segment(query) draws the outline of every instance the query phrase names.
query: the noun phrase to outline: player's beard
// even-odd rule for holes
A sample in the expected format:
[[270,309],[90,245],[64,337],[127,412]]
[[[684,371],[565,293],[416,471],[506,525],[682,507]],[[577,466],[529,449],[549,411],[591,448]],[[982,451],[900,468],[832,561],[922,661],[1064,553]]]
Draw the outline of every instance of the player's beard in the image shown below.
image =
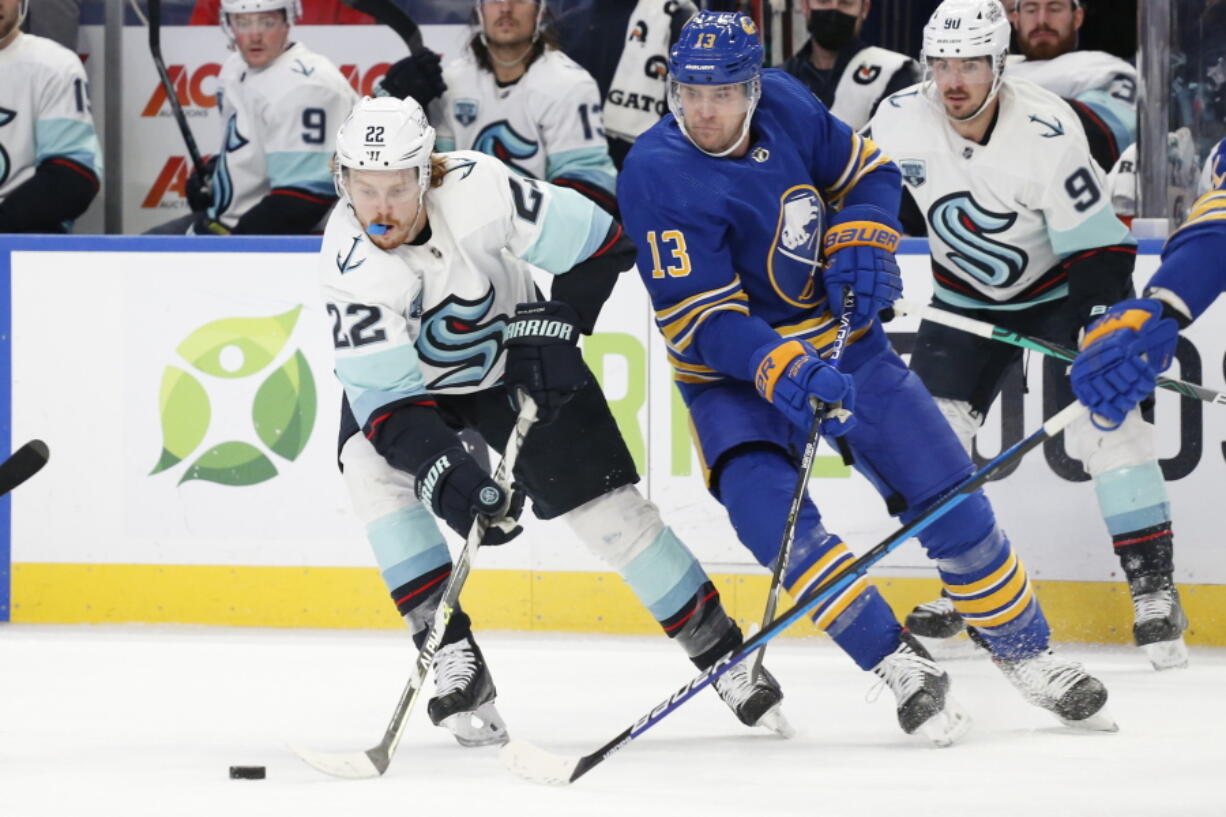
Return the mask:
[[[1030,60],[1049,60],[1076,49],[1076,31],[1071,31],[1067,36],[1062,37],[1055,30],[1045,26],[1031,31],[1026,40],[1020,43],[1020,49],[1025,57]],[[1045,38],[1037,42],[1032,41],[1033,35],[1040,30],[1056,36]]]

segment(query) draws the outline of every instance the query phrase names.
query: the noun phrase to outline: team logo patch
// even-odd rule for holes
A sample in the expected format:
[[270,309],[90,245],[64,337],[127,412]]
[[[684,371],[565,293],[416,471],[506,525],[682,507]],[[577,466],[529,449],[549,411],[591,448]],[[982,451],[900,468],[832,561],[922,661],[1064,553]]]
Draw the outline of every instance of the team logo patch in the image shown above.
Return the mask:
[[457,99],[454,106],[454,114],[457,120],[461,125],[468,126],[472,124],[476,121],[478,114],[478,104],[477,100],[469,98]]
[[506,315],[490,314],[495,301],[493,286],[480,298],[475,300],[467,300],[453,294],[427,312],[422,317],[422,328],[416,344],[420,358],[429,365],[444,371],[425,387],[429,390],[479,385],[492,369],[501,354],[506,323]]
[[946,196],[935,202],[928,212],[928,222],[932,227],[932,233],[946,245],[948,261],[966,274],[989,286],[1006,288],[1018,281],[1028,264],[1028,255],[1021,249],[992,238],[1005,232],[1017,221],[1017,213],[990,211],[978,203],[969,192],[958,192]]
[[793,305],[812,305],[819,299],[814,277],[820,263],[820,243],[825,230],[825,205],[816,189],[810,185],[798,185],[786,191],[780,198],[780,209],[776,233],[767,261],[768,277],[775,291]]
[[898,162],[904,181],[914,187],[922,186],[926,181],[926,162],[922,160],[907,159]]
[[853,80],[858,84],[867,85],[875,81],[880,75],[882,70],[881,66],[873,65],[870,66],[866,65],[857,70],[853,76]]

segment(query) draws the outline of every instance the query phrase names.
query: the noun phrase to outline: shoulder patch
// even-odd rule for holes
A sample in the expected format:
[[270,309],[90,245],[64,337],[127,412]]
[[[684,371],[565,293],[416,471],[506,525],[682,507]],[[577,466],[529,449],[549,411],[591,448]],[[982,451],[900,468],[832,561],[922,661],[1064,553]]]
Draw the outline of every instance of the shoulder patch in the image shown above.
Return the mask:
[[1064,128],[1058,117],[1053,114],[1049,115],[1050,121],[1035,114],[1030,114],[1028,118],[1031,123],[1035,123],[1043,129],[1040,134],[1044,138],[1053,138],[1065,135]]
[[910,159],[904,159],[897,162],[900,169],[904,181],[913,187],[917,188],[926,182],[926,163],[924,160]]

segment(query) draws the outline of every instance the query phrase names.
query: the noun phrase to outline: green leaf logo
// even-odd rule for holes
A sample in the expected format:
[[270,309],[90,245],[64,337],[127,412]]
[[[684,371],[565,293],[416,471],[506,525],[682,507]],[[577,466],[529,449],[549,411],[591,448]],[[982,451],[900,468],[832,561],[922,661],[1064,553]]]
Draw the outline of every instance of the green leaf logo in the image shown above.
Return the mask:
[[[245,317],[214,320],[191,333],[177,348],[179,355],[200,373],[228,381],[260,374],[284,353],[302,310],[301,304],[283,314],[261,318]],[[304,452],[314,425],[317,407],[316,383],[302,350],[296,350],[282,365],[266,375],[257,392],[250,412],[256,436],[267,450],[288,461],[295,461]],[[201,381],[188,370],[169,364],[163,373],[159,401],[163,440],[161,454],[150,475],[158,474],[189,458],[206,438],[212,415],[211,401]],[[198,457],[181,476],[179,482],[204,481],[230,486],[251,486],[271,479],[279,473],[268,454],[252,443],[233,440],[214,445]]]
[[267,456],[249,443],[231,441],[213,447],[200,456],[180,479],[179,484],[194,480],[203,480],[231,486],[244,486],[257,484],[277,476],[277,470]]
[[267,366],[284,347],[293,330],[301,310],[299,306],[283,314],[268,318],[233,318],[214,321],[195,331],[182,342],[177,350],[182,357],[204,373],[221,378],[238,378],[250,376]]
[[161,456],[151,474],[157,474],[175,465],[190,455],[203,440],[210,422],[210,405],[207,393],[197,379],[187,372],[174,366],[167,366],[163,374],[159,399],[163,438],[163,446]]
[[293,461],[300,455],[305,447],[314,423],[316,407],[315,382],[305,357],[299,349],[293,357],[269,376],[260,387],[253,404],[253,420],[257,434],[266,447],[285,459]]

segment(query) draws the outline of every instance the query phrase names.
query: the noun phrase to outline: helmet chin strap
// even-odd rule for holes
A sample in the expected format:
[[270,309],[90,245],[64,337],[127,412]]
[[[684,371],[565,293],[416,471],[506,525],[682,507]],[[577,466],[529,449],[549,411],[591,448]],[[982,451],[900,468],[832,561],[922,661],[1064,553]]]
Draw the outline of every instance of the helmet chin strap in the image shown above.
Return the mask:
[[751,108],[747,113],[739,135],[728,148],[718,153],[709,151],[702,147],[691,135],[685,125],[683,116],[677,121],[682,131],[689,141],[702,152],[707,155],[716,158],[722,158],[727,156],[737,149],[745,139],[749,131],[753,109]]

